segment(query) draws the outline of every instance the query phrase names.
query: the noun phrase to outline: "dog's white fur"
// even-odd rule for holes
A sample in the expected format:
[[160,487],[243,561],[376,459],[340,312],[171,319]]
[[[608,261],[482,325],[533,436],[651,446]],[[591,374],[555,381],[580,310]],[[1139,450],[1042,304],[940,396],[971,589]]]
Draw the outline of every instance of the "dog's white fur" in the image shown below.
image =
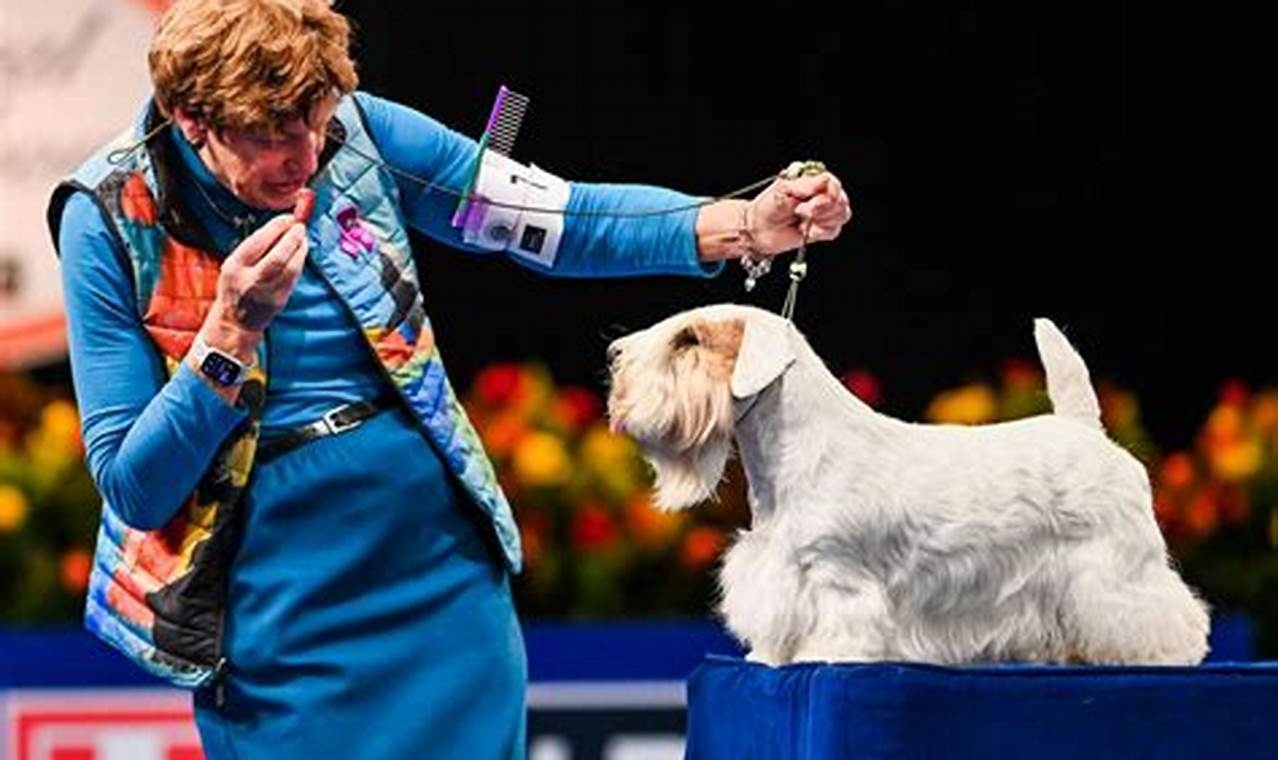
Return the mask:
[[721,612],[730,630],[750,648],[752,660],[773,664],[801,661],[907,660],[952,663],[983,661],[1192,664],[1206,656],[1209,620],[1206,608],[1172,568],[1153,514],[1148,474],[1137,460],[1106,437],[1087,368],[1062,334],[1046,319],[1036,320],[1035,333],[1055,413],[1019,421],[975,427],[910,424],[877,413],[842,387],[791,322],[758,308],[727,304],[694,309],[617,340],[609,348],[612,381],[608,407],[612,426],[636,437],[656,472],[657,503],[667,509],[687,508],[713,495],[736,440],[748,481],[752,523],[726,554],[721,572]]

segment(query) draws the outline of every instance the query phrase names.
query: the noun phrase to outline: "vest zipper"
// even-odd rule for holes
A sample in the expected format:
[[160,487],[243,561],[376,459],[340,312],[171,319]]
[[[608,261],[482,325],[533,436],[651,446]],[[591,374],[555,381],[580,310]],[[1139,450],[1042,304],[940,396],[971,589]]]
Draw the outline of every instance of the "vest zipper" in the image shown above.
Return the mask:
[[228,664],[226,657],[220,657],[215,667],[214,674],[214,685],[215,705],[219,708],[223,707],[225,703],[225,681],[224,679]]

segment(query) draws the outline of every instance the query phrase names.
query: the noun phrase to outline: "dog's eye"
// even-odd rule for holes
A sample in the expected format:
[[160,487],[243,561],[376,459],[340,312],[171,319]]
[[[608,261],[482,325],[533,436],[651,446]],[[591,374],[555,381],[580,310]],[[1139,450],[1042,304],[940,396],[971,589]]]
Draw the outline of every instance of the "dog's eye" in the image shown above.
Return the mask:
[[699,343],[696,333],[691,327],[686,327],[678,332],[674,337],[672,341],[672,349],[677,350],[700,344]]

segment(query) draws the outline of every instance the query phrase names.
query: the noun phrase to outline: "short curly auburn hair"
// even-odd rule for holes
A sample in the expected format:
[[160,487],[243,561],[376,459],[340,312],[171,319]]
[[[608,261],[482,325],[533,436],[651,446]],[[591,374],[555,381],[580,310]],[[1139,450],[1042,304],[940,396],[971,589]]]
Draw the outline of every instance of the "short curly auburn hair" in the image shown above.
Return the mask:
[[147,55],[157,104],[166,117],[178,106],[216,129],[237,128],[274,129],[279,125],[307,115],[316,102],[330,94],[344,95],[354,90],[359,81],[349,52],[351,24],[325,0],[176,0],[161,18]]

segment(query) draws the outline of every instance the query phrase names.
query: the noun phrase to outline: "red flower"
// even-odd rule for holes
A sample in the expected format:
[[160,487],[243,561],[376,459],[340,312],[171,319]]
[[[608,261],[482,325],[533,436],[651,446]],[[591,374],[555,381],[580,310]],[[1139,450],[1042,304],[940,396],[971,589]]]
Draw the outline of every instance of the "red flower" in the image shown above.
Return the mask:
[[602,409],[602,404],[594,393],[584,388],[573,386],[563,388],[559,393],[555,406],[557,415],[567,427],[573,430],[581,429],[599,417]]
[[1155,491],[1153,502],[1153,509],[1157,521],[1164,530],[1171,532],[1178,532],[1180,528],[1180,510],[1175,500],[1167,494],[1161,491]]
[[1013,389],[1033,389],[1042,384],[1042,374],[1038,365],[1025,359],[1012,359],[1004,362],[1002,366],[1002,380],[1007,387]]
[[87,588],[92,564],[92,559],[88,552],[83,549],[76,548],[69,550],[63,554],[60,563],[60,573],[62,585],[69,591],[73,593],[81,593]]
[[863,370],[852,370],[843,374],[841,379],[844,385],[856,396],[871,407],[877,408],[882,401],[882,389],[879,380],[870,372]]
[[1222,386],[1220,393],[1220,401],[1225,404],[1241,407],[1247,403],[1250,394],[1246,385],[1242,380],[1235,378],[1226,381]]
[[684,566],[690,570],[696,571],[704,569],[714,562],[724,545],[723,535],[719,530],[703,526],[691,529],[685,538],[681,554],[681,559]]
[[619,533],[617,525],[611,515],[596,505],[585,505],[572,524],[572,540],[575,548],[584,551],[592,551],[606,548],[616,542]]
[[492,365],[481,371],[474,384],[478,397],[483,404],[497,406],[510,400],[518,391],[521,381],[520,369],[518,365],[508,363]]
[[1220,490],[1218,506],[1220,515],[1226,523],[1237,524],[1244,522],[1247,518],[1250,511],[1250,505],[1248,495],[1242,488],[1235,485],[1225,485]]
[[1203,489],[1191,502],[1185,514],[1186,527],[1191,535],[1196,538],[1202,538],[1208,535],[1216,528],[1219,518],[1220,506],[1216,489],[1208,487]]
[[526,564],[530,567],[536,566],[542,558],[551,527],[550,522],[546,515],[539,511],[520,512],[518,523],[520,530],[522,546]]

